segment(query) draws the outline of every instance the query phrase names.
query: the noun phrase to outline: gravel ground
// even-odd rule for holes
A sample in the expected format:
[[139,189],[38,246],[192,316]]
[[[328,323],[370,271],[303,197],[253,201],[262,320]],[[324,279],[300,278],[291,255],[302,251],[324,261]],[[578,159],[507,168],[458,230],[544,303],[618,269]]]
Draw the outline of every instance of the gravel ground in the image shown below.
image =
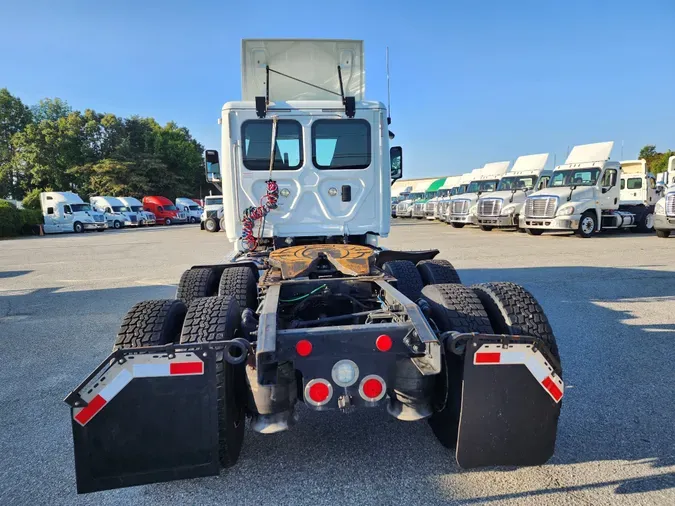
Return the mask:
[[672,352],[675,336],[675,241],[637,234],[605,235],[586,240],[563,236],[532,237],[516,233],[470,229],[455,230],[443,224],[397,220],[385,245],[391,248],[439,248],[441,257],[453,261],[465,284],[501,279],[520,283],[533,292],[547,312],[559,341],[567,389],[560,423],[556,454],[549,464],[536,468],[459,471],[452,454],[439,445],[425,422],[405,423],[394,420],[383,410],[363,410],[347,415],[300,410],[301,421],[292,431],[267,437],[248,431],[239,465],[215,478],[182,481],[79,496],[75,494],[73,457],[68,408],[61,400],[107,355],[123,314],[142,299],[172,297],[181,272],[193,264],[219,261],[230,246],[222,234],[210,234],[189,226],[120,231],[0,241],[0,488],[0,504],[236,504],[493,504],[675,504],[675,362]]

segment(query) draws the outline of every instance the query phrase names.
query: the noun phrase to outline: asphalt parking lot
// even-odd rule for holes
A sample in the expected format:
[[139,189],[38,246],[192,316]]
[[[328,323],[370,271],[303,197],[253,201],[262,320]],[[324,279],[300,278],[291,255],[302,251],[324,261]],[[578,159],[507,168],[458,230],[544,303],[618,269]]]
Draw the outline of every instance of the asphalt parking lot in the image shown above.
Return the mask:
[[675,240],[627,233],[583,239],[564,236],[533,237],[509,232],[484,232],[470,228],[456,230],[444,224],[395,220],[386,247],[416,249],[439,248],[441,257],[454,262],[465,284],[495,280],[520,282],[536,296],[547,313],[559,341],[566,387],[555,457],[547,465],[534,468],[460,471],[452,455],[436,441],[426,422],[400,423],[381,410],[362,410],[349,415],[300,411],[301,421],[289,432],[265,436],[248,431],[239,464],[219,477],[152,485],[80,496],[75,495],[72,443],[68,408],[61,400],[108,354],[121,318],[133,304],[144,299],[173,297],[180,274],[194,264],[219,261],[230,246],[223,234],[209,234],[192,225],[0,241],[0,504],[230,504],[234,505],[261,504],[589,504],[675,504]]

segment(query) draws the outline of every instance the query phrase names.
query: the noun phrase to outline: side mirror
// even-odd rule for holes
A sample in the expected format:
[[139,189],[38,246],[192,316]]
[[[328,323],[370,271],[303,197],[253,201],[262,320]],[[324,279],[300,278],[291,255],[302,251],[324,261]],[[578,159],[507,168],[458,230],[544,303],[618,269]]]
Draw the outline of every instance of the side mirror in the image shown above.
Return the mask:
[[398,146],[390,147],[390,158],[391,180],[393,182],[401,178],[403,174],[402,165],[402,147]]
[[205,150],[205,166],[206,180],[210,182],[221,179],[219,164],[219,155],[217,150]]

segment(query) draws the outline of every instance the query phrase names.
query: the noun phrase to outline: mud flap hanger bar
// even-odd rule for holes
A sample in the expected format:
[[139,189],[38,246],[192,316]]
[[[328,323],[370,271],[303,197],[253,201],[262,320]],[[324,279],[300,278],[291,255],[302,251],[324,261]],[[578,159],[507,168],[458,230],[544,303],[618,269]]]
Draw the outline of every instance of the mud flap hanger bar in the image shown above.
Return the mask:
[[265,83],[266,87],[264,98],[259,96],[255,97],[256,113],[259,118],[265,118],[270,101],[269,97],[270,77],[270,72],[304,84],[341,97],[343,105],[345,106],[345,113],[348,118],[353,118],[355,115],[355,97],[345,97],[341,69],[340,65],[337,66],[340,88],[340,93],[338,93],[314,84],[286,74],[270,68],[269,65],[266,65],[266,79]]

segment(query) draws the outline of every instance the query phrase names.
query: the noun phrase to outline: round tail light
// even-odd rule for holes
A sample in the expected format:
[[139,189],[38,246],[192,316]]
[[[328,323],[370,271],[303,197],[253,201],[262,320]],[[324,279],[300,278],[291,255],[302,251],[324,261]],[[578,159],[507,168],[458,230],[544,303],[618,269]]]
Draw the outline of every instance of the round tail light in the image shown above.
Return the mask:
[[306,384],[305,389],[305,401],[314,407],[322,406],[328,403],[332,397],[333,393],[332,385],[326,379],[313,379]]
[[307,340],[301,340],[296,343],[296,351],[299,356],[304,357],[308,356],[311,354],[313,347],[311,342]]
[[363,378],[359,386],[359,392],[362,398],[367,401],[374,402],[381,400],[386,394],[386,385],[384,381],[380,376],[374,375],[370,375]]
[[381,334],[383,335],[378,336],[375,343],[376,347],[379,351],[384,352],[389,351],[392,347],[393,342],[390,336],[385,334]]

